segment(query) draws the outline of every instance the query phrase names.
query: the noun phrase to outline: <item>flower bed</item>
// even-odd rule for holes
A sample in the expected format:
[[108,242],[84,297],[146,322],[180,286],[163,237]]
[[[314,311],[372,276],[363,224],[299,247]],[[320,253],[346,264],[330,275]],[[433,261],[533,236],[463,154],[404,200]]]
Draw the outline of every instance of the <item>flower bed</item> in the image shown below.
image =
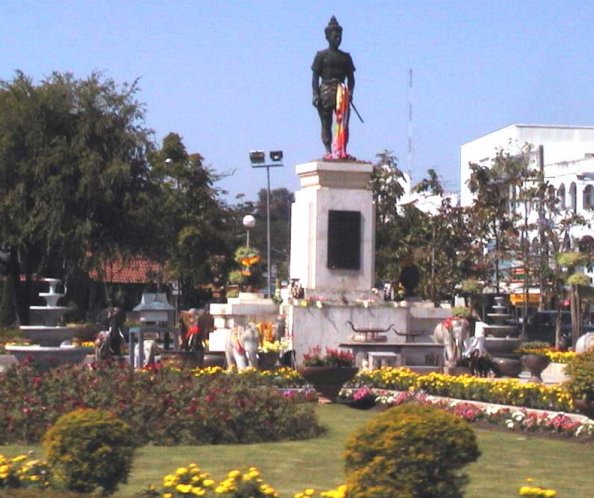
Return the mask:
[[303,387],[297,390],[288,388],[304,381],[296,377],[294,371],[226,373],[219,369],[207,369],[195,373],[162,369],[150,369],[137,371],[125,366],[102,363],[89,367],[78,365],[58,367],[42,375],[30,368],[17,365],[0,375],[0,410],[4,415],[0,420],[0,443],[37,443],[48,427],[61,415],[81,407],[108,409],[133,427],[139,445],[151,441],[160,445],[193,444],[248,443],[314,437],[322,432],[311,404],[305,402],[311,394]]
[[361,371],[348,387],[360,387],[364,386],[382,389],[401,391],[424,392],[428,394],[466,400],[472,400],[521,407],[566,412],[574,412],[572,396],[565,385],[548,386],[543,384],[521,382],[519,379],[493,379],[474,377],[468,375],[454,376],[439,373],[417,374],[406,368],[381,368],[383,369]]
[[419,392],[404,392],[375,389],[376,401],[382,407],[397,406],[406,403],[413,403],[436,406],[456,415],[472,423],[480,423],[510,430],[579,438],[590,440],[594,439],[594,422],[582,416],[541,410],[532,410],[524,408],[515,408],[507,406],[444,398]]

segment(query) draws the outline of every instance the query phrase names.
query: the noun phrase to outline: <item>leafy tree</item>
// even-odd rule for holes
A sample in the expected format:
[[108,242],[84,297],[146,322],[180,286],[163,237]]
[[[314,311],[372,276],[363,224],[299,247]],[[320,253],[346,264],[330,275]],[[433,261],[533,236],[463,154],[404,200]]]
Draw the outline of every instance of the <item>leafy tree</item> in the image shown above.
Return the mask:
[[152,181],[158,186],[158,197],[162,202],[153,203],[153,217],[158,227],[158,233],[154,234],[150,249],[152,258],[166,265],[171,276],[181,281],[185,307],[198,298],[192,294],[197,285],[212,282],[223,286],[228,268],[232,263],[233,239],[230,235],[230,228],[234,220],[232,211],[220,198],[221,191],[213,186],[221,178],[203,163],[203,157],[198,154],[188,154],[181,136],[175,133],[170,133],[163,140],[161,149],[150,156]]
[[[401,182],[404,178],[402,171],[398,168],[397,159],[391,151],[386,150],[376,155],[377,161],[374,165],[369,185],[376,207],[376,278],[380,280],[395,281],[400,270],[403,266],[403,254],[406,249],[403,238],[403,230],[407,229],[403,222],[403,215],[398,211],[397,203],[404,193],[404,188]],[[409,214],[413,216],[417,214],[414,210]]]
[[480,237],[479,243],[486,248],[493,242],[495,246],[486,252],[488,265],[493,268],[496,292],[499,293],[501,278],[501,262],[510,251],[517,248],[518,235],[515,228],[520,216],[517,210],[518,190],[526,180],[526,163],[523,156],[514,156],[500,149],[497,153],[492,165],[484,166],[477,164],[470,164],[471,173],[469,182],[469,189],[476,197],[472,210],[477,237]]
[[[144,127],[144,106],[136,100],[137,82],[120,86],[96,73],[78,81],[70,73],[54,73],[37,85],[20,71],[12,81],[0,80],[0,240],[10,253],[8,271],[13,277],[18,316],[21,323],[28,323],[28,308],[31,291],[32,278],[35,273],[68,278],[76,269],[96,266],[100,258],[115,254],[137,253],[151,232],[145,230],[147,206],[151,201],[146,153],[151,150],[151,132]],[[22,273],[25,277],[24,285],[18,275]]]

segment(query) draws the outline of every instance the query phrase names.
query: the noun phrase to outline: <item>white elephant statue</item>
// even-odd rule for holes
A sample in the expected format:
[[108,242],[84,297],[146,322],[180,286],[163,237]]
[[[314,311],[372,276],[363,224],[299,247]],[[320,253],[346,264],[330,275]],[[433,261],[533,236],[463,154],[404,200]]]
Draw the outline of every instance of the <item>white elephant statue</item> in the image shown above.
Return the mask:
[[594,332],[589,332],[579,337],[576,343],[575,351],[578,353],[583,353],[594,347]]
[[260,341],[260,337],[255,323],[251,322],[246,325],[238,324],[233,326],[227,338],[225,346],[225,351],[228,370],[236,366],[239,371],[248,367],[258,368],[258,363],[257,353]]
[[458,317],[452,317],[446,319],[438,324],[434,330],[434,339],[439,343],[444,345],[444,362],[446,367],[454,367],[462,357],[465,347],[465,343],[470,335],[470,324],[467,319]]

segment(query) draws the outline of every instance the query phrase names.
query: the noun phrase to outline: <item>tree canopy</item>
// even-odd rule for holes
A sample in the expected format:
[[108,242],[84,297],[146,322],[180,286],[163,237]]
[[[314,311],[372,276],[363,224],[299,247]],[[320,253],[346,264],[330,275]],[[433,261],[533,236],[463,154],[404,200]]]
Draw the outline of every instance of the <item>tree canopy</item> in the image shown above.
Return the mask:
[[[144,107],[136,98],[138,83],[119,85],[97,73],[79,81],[68,73],[53,73],[37,85],[20,71],[11,81],[0,81],[0,242],[10,253],[9,270],[15,279],[19,318],[23,324],[29,322],[27,305],[31,276],[35,273],[50,275],[63,275],[75,269],[92,266],[95,259],[110,254],[142,251],[145,234],[143,221],[151,196],[146,155],[152,148],[151,133],[144,125]],[[25,287],[20,286],[19,270],[26,276]]]

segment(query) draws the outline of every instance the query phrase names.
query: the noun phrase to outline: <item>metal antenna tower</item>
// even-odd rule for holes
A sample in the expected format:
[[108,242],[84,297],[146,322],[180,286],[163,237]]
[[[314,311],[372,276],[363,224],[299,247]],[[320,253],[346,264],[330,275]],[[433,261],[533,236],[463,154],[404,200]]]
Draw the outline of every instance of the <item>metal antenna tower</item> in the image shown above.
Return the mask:
[[413,72],[412,68],[409,69],[408,88],[408,173],[412,183],[413,157],[414,153],[413,136],[413,104],[412,100],[413,78]]

